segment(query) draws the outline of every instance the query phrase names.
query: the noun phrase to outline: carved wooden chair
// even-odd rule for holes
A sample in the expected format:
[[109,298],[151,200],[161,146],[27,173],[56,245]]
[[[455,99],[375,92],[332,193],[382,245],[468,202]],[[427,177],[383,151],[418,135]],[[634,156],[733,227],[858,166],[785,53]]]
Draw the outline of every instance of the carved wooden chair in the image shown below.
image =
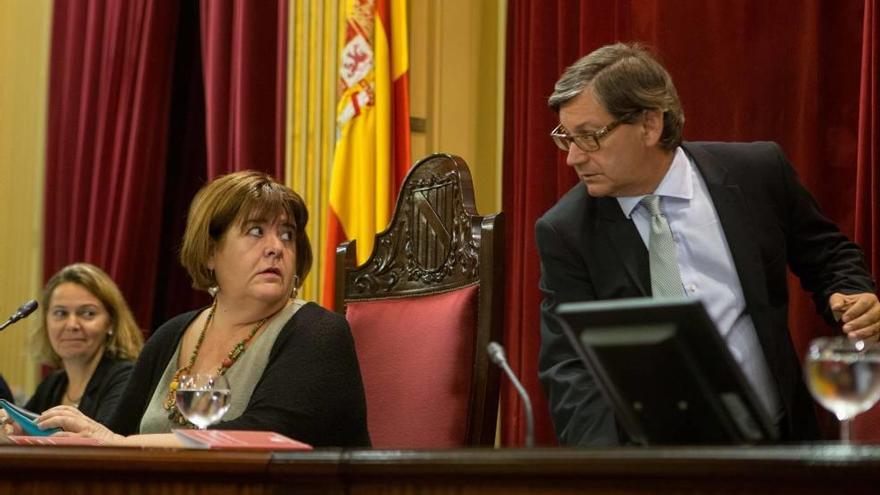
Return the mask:
[[342,244],[337,249],[335,307],[345,314],[352,328],[365,388],[368,408],[368,423],[374,448],[435,448],[494,444],[499,393],[499,371],[487,358],[486,345],[501,338],[503,259],[502,213],[483,217],[476,214],[471,176],[467,165],[460,157],[438,154],[421,159],[411,170],[403,183],[389,228],[376,235],[374,250],[363,266],[356,266],[356,241]]

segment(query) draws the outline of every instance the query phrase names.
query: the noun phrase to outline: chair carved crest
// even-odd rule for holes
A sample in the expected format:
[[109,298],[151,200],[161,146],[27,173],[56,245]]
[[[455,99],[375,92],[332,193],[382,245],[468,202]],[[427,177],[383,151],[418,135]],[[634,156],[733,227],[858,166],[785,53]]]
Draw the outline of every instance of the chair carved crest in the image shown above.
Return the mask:
[[[460,159],[443,155],[434,155],[421,162],[408,178],[400,194],[394,216],[388,229],[377,235],[372,255],[365,264],[345,273],[346,299],[370,298],[397,295],[413,295],[426,292],[440,292],[446,289],[459,287],[478,280],[480,267],[479,235],[474,235],[474,222],[473,191],[462,186],[470,183],[469,171],[458,164]],[[462,173],[469,175],[463,181]]]
[[[453,155],[434,154],[413,165],[402,186],[390,224],[384,231],[376,235],[372,251],[364,265],[356,266],[356,241],[342,243],[336,251],[335,308],[349,319],[361,363],[369,408],[373,408],[371,428],[375,445],[409,445],[410,441],[425,442],[430,446],[448,445],[454,434],[444,429],[449,424],[461,425],[461,438],[454,439],[456,445],[493,445],[495,436],[500,377],[498,368],[491,364],[485,351],[488,341],[501,341],[501,324],[503,284],[503,212],[482,217],[476,213],[472,181],[468,167],[462,159]],[[397,350],[421,346],[424,341],[433,341],[435,350],[447,344],[454,347],[454,353],[430,370],[430,379],[403,380],[402,375],[418,377],[419,366],[406,360],[415,353],[403,353],[403,357],[377,349],[378,345]],[[445,413],[433,422],[443,433],[425,427],[421,421],[431,422],[419,408],[407,409],[409,395],[395,396],[398,390],[420,390],[432,386],[437,387],[435,397],[445,397]],[[381,311],[400,311],[412,318],[422,317],[418,310],[425,308],[431,321],[414,331],[406,318],[400,319],[396,313],[382,315]],[[393,426],[386,422],[390,401],[394,401]],[[388,375],[394,377],[395,387],[383,386]],[[448,307],[430,306],[442,300],[454,303]],[[416,427],[402,425],[415,418]],[[470,385],[464,386],[456,380],[463,380]]]

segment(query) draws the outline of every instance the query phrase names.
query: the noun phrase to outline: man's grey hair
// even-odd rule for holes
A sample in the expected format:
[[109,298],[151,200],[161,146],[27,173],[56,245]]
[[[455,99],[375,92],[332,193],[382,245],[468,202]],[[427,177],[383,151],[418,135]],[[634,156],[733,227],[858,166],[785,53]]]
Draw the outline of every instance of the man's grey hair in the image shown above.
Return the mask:
[[672,150],[680,144],[685,117],[672,79],[661,63],[642,45],[635,43],[618,43],[604,46],[581,58],[566,70],[557,82],[548,102],[550,107],[557,111],[585,90],[591,90],[598,101],[612,117],[626,123],[633,123],[646,110],[657,110],[663,113],[663,131],[659,142],[664,149]]

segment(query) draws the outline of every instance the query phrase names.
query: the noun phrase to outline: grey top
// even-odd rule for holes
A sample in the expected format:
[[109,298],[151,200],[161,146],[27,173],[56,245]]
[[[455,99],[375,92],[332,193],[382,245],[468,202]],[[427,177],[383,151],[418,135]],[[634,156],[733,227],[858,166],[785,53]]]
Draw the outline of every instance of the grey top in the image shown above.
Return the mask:
[[[226,421],[235,419],[243,414],[249,402],[257,382],[263,374],[268,362],[270,352],[280,331],[295,313],[304,305],[305,301],[297,299],[277,314],[269,323],[265,331],[252,341],[246,350],[225,374],[231,389],[231,406],[221,420]],[[179,344],[167,365],[160,381],[153,394],[141,420],[139,430],[140,434],[155,433],[168,433],[180,426],[168,419],[168,411],[164,409],[163,405],[172,378],[176,372],[180,349]]]

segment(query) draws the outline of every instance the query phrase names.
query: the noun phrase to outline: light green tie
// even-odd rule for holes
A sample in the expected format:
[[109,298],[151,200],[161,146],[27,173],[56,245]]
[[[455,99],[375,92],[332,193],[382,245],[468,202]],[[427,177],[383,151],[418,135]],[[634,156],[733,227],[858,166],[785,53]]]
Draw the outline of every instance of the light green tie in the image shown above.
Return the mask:
[[641,200],[641,204],[646,207],[651,216],[649,243],[649,256],[652,294],[654,298],[660,298],[685,297],[681,277],[677,262],[676,247],[669,224],[660,209],[660,197],[656,195],[647,195]]

